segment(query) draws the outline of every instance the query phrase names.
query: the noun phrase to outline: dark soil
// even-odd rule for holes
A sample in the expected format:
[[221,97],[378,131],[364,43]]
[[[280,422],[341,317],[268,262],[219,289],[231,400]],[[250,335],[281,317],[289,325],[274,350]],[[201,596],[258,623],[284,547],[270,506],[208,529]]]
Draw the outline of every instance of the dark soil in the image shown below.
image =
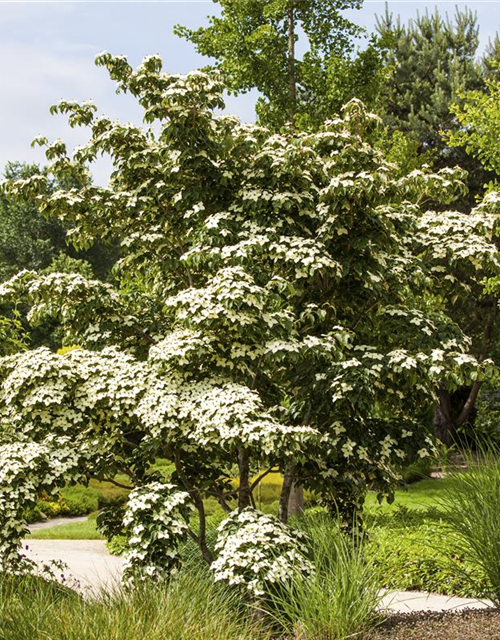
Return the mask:
[[393,615],[388,620],[369,636],[367,640],[500,640],[500,610],[465,610],[458,613],[426,613]]

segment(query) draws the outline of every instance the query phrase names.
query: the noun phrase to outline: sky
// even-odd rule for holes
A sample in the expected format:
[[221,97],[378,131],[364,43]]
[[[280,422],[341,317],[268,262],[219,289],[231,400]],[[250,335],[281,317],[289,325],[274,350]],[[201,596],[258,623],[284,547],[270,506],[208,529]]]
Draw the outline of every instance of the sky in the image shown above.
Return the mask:
[[[45,1],[0,0],[0,169],[8,161],[43,162],[43,151],[29,147],[31,140],[38,135],[46,135],[49,139],[64,138],[70,148],[85,141],[85,131],[69,129],[63,116],[50,116],[49,107],[63,98],[75,100],[94,99],[100,113],[126,121],[140,122],[140,112],[131,98],[121,95],[117,96],[105,69],[94,67],[95,54],[104,50],[117,54],[125,54],[133,65],[139,64],[144,55],[158,53],[163,57],[165,70],[174,73],[184,73],[206,64],[207,60],[198,55],[191,44],[175,36],[172,29],[176,23],[195,28],[207,24],[207,16],[217,13],[218,5],[209,0],[147,0],[127,1],[113,0]],[[500,28],[500,0],[469,2],[390,0],[388,9],[406,21],[427,9],[433,11],[437,5],[440,12],[453,14],[457,5],[477,11],[482,49]],[[362,10],[348,13],[350,19],[371,31],[375,27],[375,15],[385,13],[385,1],[365,0]],[[256,92],[227,100],[227,111],[247,120],[253,120]],[[94,175],[98,182],[105,182],[110,167],[103,161],[95,168]]]

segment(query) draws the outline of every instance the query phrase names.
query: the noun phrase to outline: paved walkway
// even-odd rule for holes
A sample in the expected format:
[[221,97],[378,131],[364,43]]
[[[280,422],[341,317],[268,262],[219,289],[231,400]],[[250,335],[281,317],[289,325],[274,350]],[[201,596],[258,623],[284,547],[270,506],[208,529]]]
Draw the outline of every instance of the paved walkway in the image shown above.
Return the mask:
[[[109,553],[103,540],[38,540],[25,540],[26,551],[28,555],[42,564],[55,560],[63,561],[68,567],[68,577],[76,580],[78,589],[85,593],[90,594],[98,592],[102,588],[113,589],[119,586],[123,565],[123,559]],[[417,592],[389,591],[384,597],[381,605],[383,609],[396,612],[443,611],[458,611],[465,608],[481,609],[493,606],[491,602]]]
[[28,528],[31,532],[35,532],[41,530],[63,525],[71,524],[79,522],[84,522],[88,520],[88,516],[83,516],[79,517],[69,517],[53,518],[43,521],[34,523],[29,525]]
[[119,586],[122,572],[123,561],[121,557],[111,555],[103,540],[60,540],[26,539],[24,543],[24,553],[42,565],[55,561],[62,561],[68,568],[64,578],[69,581],[70,586],[74,586],[84,593],[94,593],[104,588],[111,590]]
[[389,591],[384,597],[380,608],[395,612],[404,613],[431,611],[435,612],[452,611],[459,611],[465,609],[484,609],[494,606],[492,602],[488,601],[480,601],[476,599],[456,597],[420,592]]

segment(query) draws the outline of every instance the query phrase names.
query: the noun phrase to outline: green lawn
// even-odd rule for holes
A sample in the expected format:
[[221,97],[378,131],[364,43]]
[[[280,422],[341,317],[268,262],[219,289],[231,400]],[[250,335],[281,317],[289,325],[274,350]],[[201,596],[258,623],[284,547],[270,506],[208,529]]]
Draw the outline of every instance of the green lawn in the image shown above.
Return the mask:
[[365,503],[366,508],[370,511],[374,509],[390,512],[401,506],[411,509],[426,509],[430,507],[439,508],[439,500],[448,489],[450,489],[455,481],[453,477],[449,477],[442,479],[434,479],[428,478],[414,483],[403,489],[396,491],[394,503],[390,505],[385,501],[380,505],[377,500],[375,494],[369,494]]
[[91,539],[104,539],[104,537],[97,531],[96,524],[95,514],[91,514],[88,521],[71,523],[72,524],[61,525],[33,532],[30,537],[34,539],[72,539],[76,540]]
[[[397,510],[400,505],[410,509],[425,509],[429,507],[438,507],[440,497],[453,483],[453,478],[443,479],[426,479],[410,485],[406,489],[398,490],[393,504],[389,505],[385,502],[379,505],[374,494],[369,495],[366,502],[366,508],[370,514],[383,513],[391,513]],[[103,539],[102,535],[96,530],[95,517],[91,515],[88,522],[77,522],[41,530],[33,533],[31,537],[39,539]],[[279,483],[274,479],[263,486],[262,506],[264,511],[273,511],[277,506],[277,499],[279,495]],[[216,515],[220,508],[214,499],[207,504],[207,515]]]

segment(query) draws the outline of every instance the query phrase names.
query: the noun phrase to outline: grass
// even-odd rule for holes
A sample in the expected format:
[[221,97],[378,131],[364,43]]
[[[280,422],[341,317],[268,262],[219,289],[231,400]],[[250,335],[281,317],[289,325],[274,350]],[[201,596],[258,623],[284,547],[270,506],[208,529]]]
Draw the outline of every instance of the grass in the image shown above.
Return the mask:
[[34,539],[58,539],[79,540],[104,539],[97,529],[96,526],[95,514],[91,514],[89,520],[82,522],[78,522],[56,526],[35,531],[29,535]]
[[[166,584],[145,586],[132,590],[101,594],[97,599],[85,600],[76,594],[33,578],[0,578],[0,640],[240,640],[255,640],[257,632],[236,595],[220,585],[214,584],[206,570],[182,572]],[[265,633],[259,633],[259,638],[265,639]]]
[[480,463],[469,456],[467,460],[467,471],[454,476],[455,486],[444,494],[441,505],[444,510],[446,528],[448,533],[464,551],[467,558],[482,570],[487,579],[488,589],[486,595],[500,605],[500,460],[497,449],[484,449],[481,453]]
[[429,478],[421,480],[395,492],[395,499],[393,503],[389,504],[384,501],[380,506],[374,493],[368,494],[365,504],[365,508],[369,512],[377,511],[389,513],[393,512],[401,506],[411,509],[441,508],[440,503],[445,494],[457,484],[457,478],[454,476],[448,476],[441,479],[433,479]]
[[312,577],[305,577],[303,573],[297,573],[291,581],[270,598],[274,616],[289,638],[299,638],[303,640],[329,639],[342,640],[363,635],[375,627],[381,618],[376,609],[382,599],[380,570],[367,559],[364,536],[357,530],[346,536],[339,524],[323,513],[312,513],[301,518],[300,526],[308,534],[315,571]]

